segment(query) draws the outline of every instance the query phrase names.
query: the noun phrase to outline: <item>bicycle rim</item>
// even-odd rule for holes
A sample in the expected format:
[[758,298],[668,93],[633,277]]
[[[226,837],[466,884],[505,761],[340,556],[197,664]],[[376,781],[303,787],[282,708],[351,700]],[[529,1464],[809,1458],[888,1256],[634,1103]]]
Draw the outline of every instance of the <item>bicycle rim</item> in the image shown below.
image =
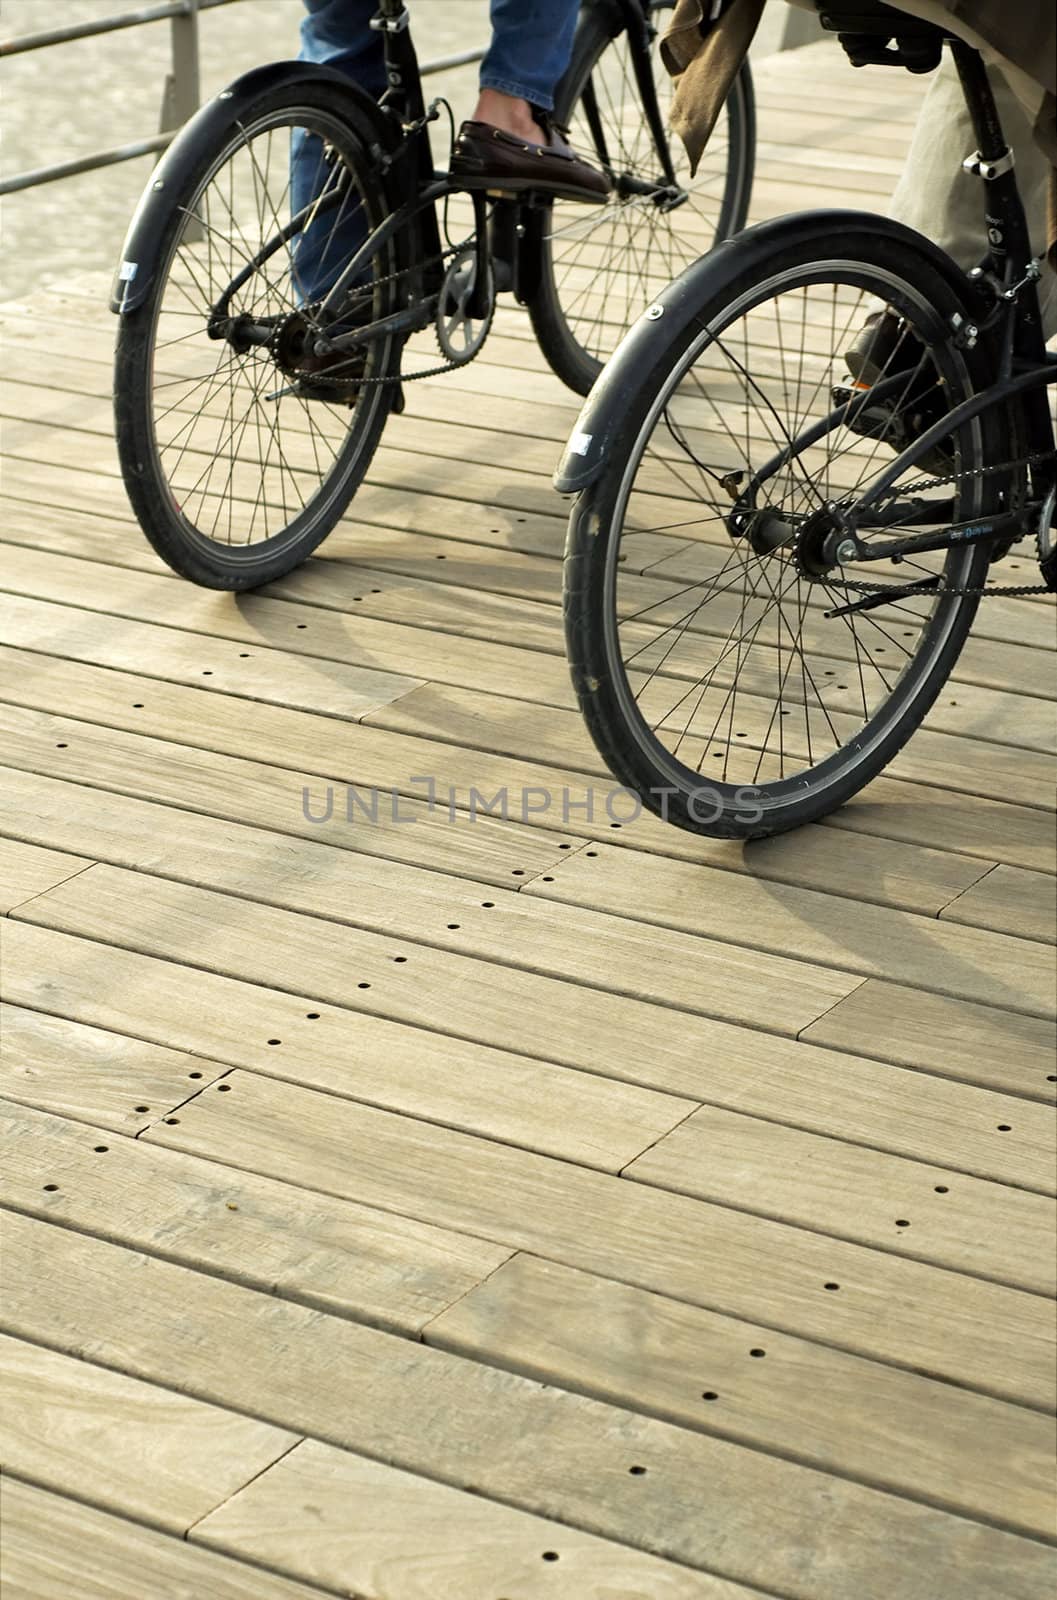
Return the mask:
[[[809,520],[828,502],[853,508],[859,487],[879,470],[940,394],[945,411],[972,389],[963,359],[951,345],[926,291],[894,272],[838,260],[793,267],[748,287],[700,331],[662,384],[629,452],[612,511],[604,581],[604,649],[624,744],[616,759],[637,786],[669,783],[682,795],[708,789],[688,823],[704,831],[771,832],[832,808],[876,771],[919,722],[951,669],[976,606],[975,599],[948,591],[980,581],[987,553],[972,547],[815,573]],[[895,539],[976,515],[995,482],[980,474],[986,424],[977,420],[946,443],[951,481],[928,490],[929,470],[916,465],[893,489],[877,539]],[[882,304],[898,308],[904,333],[878,380],[896,379],[892,407],[868,435],[848,399],[846,352],[870,312]],[[876,609],[836,617],[830,614],[858,595],[840,586],[848,579],[877,586],[938,579],[941,591],[896,598]],[[739,508],[751,527],[788,528],[789,543],[765,551],[731,528]],[[827,415],[839,418],[822,436],[801,445],[811,425]]]
[[[143,353],[153,474],[185,544],[204,558],[236,567],[269,564],[291,546],[306,551],[330,529],[359,479],[385,397],[380,384],[345,388],[341,379],[383,371],[390,351],[381,347],[329,369],[308,399],[301,367],[320,328],[318,302],[354,247],[381,218],[381,201],[365,172],[365,158],[354,135],[338,118],[314,106],[286,105],[256,116],[220,151],[174,219],[171,243],[152,304]],[[256,259],[305,203],[291,183],[291,151],[298,140],[309,154],[298,185],[325,201],[311,223],[255,266]],[[345,311],[350,321],[382,313],[384,258],[375,260]],[[210,315],[223,299],[227,319],[271,334],[268,344],[210,336]]]

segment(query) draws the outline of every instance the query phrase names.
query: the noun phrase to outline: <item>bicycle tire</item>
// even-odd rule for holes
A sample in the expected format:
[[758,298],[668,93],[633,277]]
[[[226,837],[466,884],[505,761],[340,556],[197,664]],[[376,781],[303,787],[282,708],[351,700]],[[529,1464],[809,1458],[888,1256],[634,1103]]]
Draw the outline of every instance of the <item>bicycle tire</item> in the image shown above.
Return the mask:
[[[744,226],[750,201],[755,159],[755,107],[751,74],[747,61],[738,73],[694,179],[679,138],[671,136],[672,163],[693,198],[685,205],[666,213],[653,207],[648,213],[614,197],[603,207],[557,202],[547,207],[541,232],[539,277],[527,305],[537,341],[552,370],[574,391],[585,396],[628,327],[657,294],[684,266]],[[573,143],[590,156],[592,140],[581,109],[587,80],[612,81],[607,116],[607,135],[618,115],[623,121],[639,103],[630,99],[633,79],[623,59],[627,40],[622,32],[613,37],[608,14],[586,6],[581,13],[571,63],[556,93],[555,120],[571,129]],[[578,309],[577,296],[582,292],[580,259],[585,250],[600,257],[596,270],[614,272],[613,260],[640,261],[639,283],[627,286],[627,306],[613,309],[612,319],[596,320]],[[650,0],[650,17],[658,32],[651,49],[662,115],[672,93],[672,82],[659,59],[657,41],[675,0]],[[632,143],[620,143],[621,166],[646,171],[653,154],[642,111],[638,109]],[[614,103],[617,82],[622,86],[620,106]],[[564,228],[573,230],[570,241],[561,243]],[[646,216],[646,227],[637,226],[634,218]]]
[[[351,404],[333,404],[326,388],[312,401],[294,394],[273,398],[291,383],[272,350],[258,346],[240,354],[230,343],[209,338],[208,304],[226,278],[275,230],[283,200],[266,199],[269,168],[262,171],[263,141],[279,134],[276,188],[289,181],[289,147],[282,144],[298,128],[319,140],[322,159],[343,163],[370,228],[382,221],[389,207],[370,152],[372,131],[339,86],[297,80],[263,90],[189,166],[180,186],[171,188],[160,232],[159,264],[145,301],[120,319],[115,358],[114,401],[118,454],[128,497],[149,543],[175,572],[205,587],[241,591],[275,580],[299,565],[329,533],[352,499],[369,465],[391,407],[391,389],[384,381],[362,386]],[[270,260],[251,275],[231,306],[250,305],[258,322],[267,320],[259,307],[276,305],[277,340],[299,314],[294,250],[286,250],[286,278]],[[396,258],[392,242],[374,266],[373,316],[394,309],[390,275]],[[398,346],[393,339],[372,347],[364,371],[374,379],[398,369]],[[200,382],[190,367],[198,360],[207,369]],[[163,341],[170,325],[181,332]]]
[[[642,693],[656,703],[649,714],[639,705],[632,679],[646,671],[625,659],[619,640],[647,614],[626,611],[639,569],[660,583],[659,566],[641,554],[621,581],[621,541],[633,487],[653,432],[699,353],[718,348],[738,315],[751,316],[783,285],[842,275],[861,290],[915,317],[937,340],[928,352],[947,387],[950,407],[990,382],[986,350],[956,347],[949,319],[968,315],[955,290],[924,249],[915,252],[887,219],[856,220],[857,229],[834,240],[832,216],[819,224],[807,213],[798,239],[761,252],[751,228],[715,257],[694,318],[673,340],[629,399],[627,417],[599,478],[580,495],[570,518],[564,573],[564,606],[567,650],[577,697],[592,738],[610,770],[654,812],[684,828],[716,838],[762,838],[815,820],[844,804],[892,759],[932,707],[963,646],[979,600],[974,595],[942,595],[927,616],[927,602],[902,602],[900,610],[923,614],[920,630],[900,614],[896,632],[918,640],[912,647],[895,640],[908,659],[890,690],[883,671],[877,706],[868,705],[863,683],[863,724],[844,741],[838,726],[847,719],[830,692],[850,690],[853,671],[872,673],[880,647],[868,661],[855,638],[855,668],[823,670],[849,682],[832,685],[805,675],[803,686],[776,676],[777,701],[768,714],[759,662],[774,654],[775,628],[745,622],[745,597],[782,600],[786,579],[742,580],[742,621],[732,666],[711,642],[702,647],[692,630],[702,626],[700,615],[678,625],[692,652],[716,653],[716,682],[700,692],[713,698],[691,738],[661,709],[675,691],[662,680],[675,672],[671,646]],[[1015,458],[1015,420],[1006,408],[991,408],[951,440],[960,476],[955,492],[958,517],[986,516],[1010,480],[979,470]],[[797,715],[810,727],[815,692],[839,743],[819,761],[795,755],[796,724],[775,719]],[[983,582],[990,556],[984,544],[970,544],[947,552],[941,561],[948,586],[972,588]],[[705,778],[704,759],[721,759],[704,734],[714,703],[723,693],[735,703],[742,674],[744,730],[731,709],[729,729],[708,738],[726,745],[722,778]],[[719,573],[677,589],[679,604],[725,575],[721,555],[707,546],[667,557],[668,581],[691,575],[695,559]],[[801,640],[815,628],[814,598],[800,598],[806,578],[796,576]],[[778,776],[760,784],[729,781],[732,751],[736,772],[779,766]],[[772,389],[791,387],[784,353],[777,354]],[[710,601],[736,589],[736,578],[708,590]],[[825,648],[851,653],[844,640],[835,634]],[[790,504],[801,485],[791,470]],[[748,657],[760,639],[760,656],[750,669]],[[787,776],[783,739],[790,750]]]

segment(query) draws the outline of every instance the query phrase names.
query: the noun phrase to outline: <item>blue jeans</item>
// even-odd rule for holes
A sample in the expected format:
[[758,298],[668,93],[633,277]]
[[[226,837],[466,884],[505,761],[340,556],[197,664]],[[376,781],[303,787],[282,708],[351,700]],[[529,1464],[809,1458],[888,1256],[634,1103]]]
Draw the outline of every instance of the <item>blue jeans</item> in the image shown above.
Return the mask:
[[[493,39],[480,68],[479,85],[521,98],[542,110],[553,110],[553,91],[569,63],[580,0],[489,0]],[[376,98],[385,86],[382,37],[368,26],[377,9],[376,0],[302,0],[308,14],[300,21],[301,60],[332,65],[355,79]]]
[[[493,37],[479,71],[479,86],[517,97],[542,110],[552,110],[554,89],[569,64],[580,0],[489,0]],[[302,0],[307,13],[301,20],[299,59],[335,67],[354,80],[376,99],[386,88],[382,36],[368,25],[378,9],[376,0]],[[300,238],[295,253],[295,278],[300,299],[314,299],[326,293],[369,231],[359,203],[320,217]],[[323,150],[319,139],[298,132],[291,146],[291,205],[294,213],[311,203],[320,190]]]

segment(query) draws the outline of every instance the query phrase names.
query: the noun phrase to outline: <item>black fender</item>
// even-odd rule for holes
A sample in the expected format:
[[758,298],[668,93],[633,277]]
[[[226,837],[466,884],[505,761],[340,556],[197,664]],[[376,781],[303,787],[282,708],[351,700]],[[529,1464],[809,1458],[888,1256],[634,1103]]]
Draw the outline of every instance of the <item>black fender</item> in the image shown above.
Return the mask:
[[150,176],[129,226],[111,293],[110,310],[126,315],[143,305],[158,267],[166,224],[171,214],[171,193],[180,191],[202,160],[203,152],[217,148],[263,94],[288,83],[325,82],[339,88],[348,101],[350,123],[369,139],[369,147],[378,160],[394,151],[402,136],[396,120],[383,112],[377,102],[344,74],[331,67],[293,60],[276,62],[248,71],[202,106],[179,131]]
[[848,232],[881,229],[889,239],[898,239],[946,279],[972,319],[983,318],[986,304],[973,283],[945,252],[924,235],[875,213],[833,209],[791,214],[747,228],[686,268],[641,315],[611,357],[584,403],[552,481],[561,494],[578,494],[592,484],[602,471],[609,448],[627,416],[630,401],[673,344],[699,316],[701,307],[715,301],[727,285],[744,276],[782,246],[818,240],[821,259],[828,253],[839,255],[839,238]]

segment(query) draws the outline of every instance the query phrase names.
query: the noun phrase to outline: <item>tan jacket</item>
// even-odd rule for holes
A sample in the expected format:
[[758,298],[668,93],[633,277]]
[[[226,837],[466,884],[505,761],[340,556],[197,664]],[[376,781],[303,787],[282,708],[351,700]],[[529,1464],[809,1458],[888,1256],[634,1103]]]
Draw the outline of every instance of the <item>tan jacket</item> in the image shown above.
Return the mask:
[[[666,70],[677,80],[672,110],[672,126],[685,145],[695,171],[732,81],[746,54],[762,14],[764,0],[730,0],[717,21],[711,20],[712,0],[678,0],[660,47]],[[1048,0],[937,0],[941,9],[951,14],[951,32],[976,36],[1023,71],[1046,92],[1035,126],[1037,140],[1052,162],[1057,163],[1057,80],[1057,8]]]

